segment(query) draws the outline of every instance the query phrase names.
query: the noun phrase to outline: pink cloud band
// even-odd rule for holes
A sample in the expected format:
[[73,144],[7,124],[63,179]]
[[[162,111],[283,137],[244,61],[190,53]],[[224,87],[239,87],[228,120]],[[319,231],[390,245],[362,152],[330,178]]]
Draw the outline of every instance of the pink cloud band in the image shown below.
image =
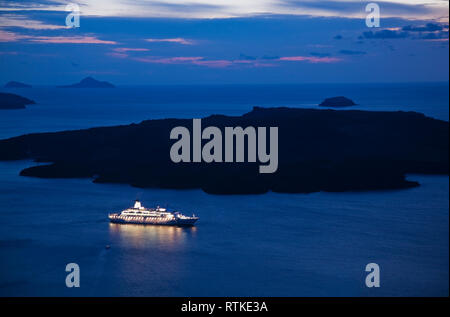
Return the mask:
[[319,57],[299,56],[291,56],[289,57],[282,57],[277,60],[282,61],[304,61],[312,63],[332,63],[341,61],[341,59],[340,58],[330,57]]
[[317,63],[333,63],[341,61],[341,59],[332,57],[320,57],[298,56],[281,57],[270,62],[258,60],[228,60],[224,59],[212,60],[207,59],[201,56],[185,57],[181,56],[175,57],[161,57],[150,56],[146,57],[139,57],[133,58],[133,60],[144,63],[161,64],[188,64],[216,68],[223,68],[235,65],[247,65],[251,67],[273,67],[277,65],[273,62],[282,61],[300,62]]
[[149,56],[147,57],[139,57],[133,58],[133,60],[146,63],[163,64],[190,64],[214,68],[224,68],[235,65],[247,65],[251,67],[272,67],[276,66],[276,62],[284,61],[297,62],[320,63],[329,63],[340,62],[341,58],[327,57],[318,57],[300,56],[280,57],[280,58],[268,61],[264,60],[246,60],[242,59],[238,60],[225,60],[227,59],[211,60],[201,56],[191,57],[161,57]]
[[38,36],[24,35],[13,32],[5,31],[0,30],[0,42],[14,42],[24,40],[31,42],[40,43],[66,44],[105,44],[114,45],[119,43],[113,41],[108,41],[99,39],[94,36]]
[[184,45],[193,45],[194,43],[194,41],[188,39],[180,38],[167,38],[161,39],[149,38],[145,40],[148,42],[161,42],[176,43]]
[[30,37],[29,40],[33,42],[45,43],[64,44],[108,44],[113,45],[118,43],[114,41],[109,41],[101,40],[95,37],[91,36],[77,36],[73,37],[55,36],[51,37],[47,36],[38,36],[34,37]]
[[155,57],[135,57],[137,58],[133,58],[133,60],[146,63],[165,64],[175,64],[192,63],[197,62],[203,59],[203,57],[171,57],[167,58]]
[[144,48],[132,48],[124,47],[120,47],[118,48],[114,48],[113,51],[121,53],[132,52],[137,52],[150,51],[150,49]]
[[[223,59],[217,60],[210,60],[200,56],[190,57],[159,57],[152,56],[148,57],[135,57],[133,60],[146,63],[163,64],[190,64],[214,68],[224,68],[235,65],[247,65],[253,67],[273,67],[277,65],[272,62],[283,61],[299,62],[320,63],[332,63],[342,61],[338,58],[328,57],[317,57],[299,56],[283,57],[273,60],[269,63],[263,60],[227,60]],[[126,55],[124,54],[116,57],[126,57]]]

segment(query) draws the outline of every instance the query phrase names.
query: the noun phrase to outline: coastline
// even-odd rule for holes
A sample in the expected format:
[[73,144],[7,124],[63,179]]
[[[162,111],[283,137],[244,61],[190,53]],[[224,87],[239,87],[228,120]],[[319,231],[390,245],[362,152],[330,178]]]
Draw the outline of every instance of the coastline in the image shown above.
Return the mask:
[[[20,175],[47,178],[95,177],[94,182],[103,183],[124,183],[143,188],[170,188],[177,189],[200,188],[210,194],[257,194],[269,191],[305,193],[319,191],[339,192],[344,191],[408,188],[419,184],[405,180],[406,173],[448,174],[448,122],[436,120],[414,112],[374,112],[355,110],[342,111],[282,108],[256,108],[240,117],[214,115],[203,119],[205,126],[278,126],[283,137],[280,143],[280,160],[278,172],[271,174],[259,174],[255,163],[242,163],[230,165],[225,163],[173,163],[169,157],[170,142],[169,135],[172,127],[192,125],[192,121],[184,119],[167,119],[143,121],[139,124],[52,133],[31,134],[0,141],[0,160],[32,159],[52,164],[30,167],[22,171]],[[123,155],[134,152],[138,155]]]

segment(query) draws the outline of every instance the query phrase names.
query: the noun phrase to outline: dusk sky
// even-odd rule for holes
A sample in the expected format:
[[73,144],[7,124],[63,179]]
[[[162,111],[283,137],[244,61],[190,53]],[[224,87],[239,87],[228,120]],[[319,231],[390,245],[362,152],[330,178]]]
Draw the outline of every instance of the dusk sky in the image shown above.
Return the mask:
[[[176,0],[140,1],[125,0],[75,1],[30,1],[0,1],[0,84],[13,80],[32,84],[47,85],[72,83],[89,76],[121,85],[148,84],[267,83],[429,82],[448,81],[449,37],[448,1],[435,0],[389,1],[375,1],[381,9],[380,28],[366,27],[365,1],[261,0]],[[79,28],[66,28],[67,3],[77,3],[81,9]]]

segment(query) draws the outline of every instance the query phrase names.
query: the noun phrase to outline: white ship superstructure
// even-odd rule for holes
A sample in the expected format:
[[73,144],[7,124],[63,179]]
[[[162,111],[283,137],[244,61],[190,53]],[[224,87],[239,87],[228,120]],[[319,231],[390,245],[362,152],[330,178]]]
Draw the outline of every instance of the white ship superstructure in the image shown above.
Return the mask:
[[124,210],[119,213],[113,213],[108,215],[111,222],[116,223],[150,224],[155,225],[164,225],[187,226],[192,226],[199,218],[194,215],[190,216],[186,216],[178,212],[172,212],[158,206],[155,208],[147,208],[143,207],[140,201],[136,200],[134,206]]

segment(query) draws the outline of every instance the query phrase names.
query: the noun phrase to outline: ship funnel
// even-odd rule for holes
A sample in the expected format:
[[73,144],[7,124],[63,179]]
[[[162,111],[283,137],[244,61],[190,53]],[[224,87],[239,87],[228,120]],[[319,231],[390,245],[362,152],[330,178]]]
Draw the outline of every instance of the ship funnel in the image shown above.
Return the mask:
[[141,201],[136,200],[133,208],[138,209],[140,209],[142,206],[140,202]]

